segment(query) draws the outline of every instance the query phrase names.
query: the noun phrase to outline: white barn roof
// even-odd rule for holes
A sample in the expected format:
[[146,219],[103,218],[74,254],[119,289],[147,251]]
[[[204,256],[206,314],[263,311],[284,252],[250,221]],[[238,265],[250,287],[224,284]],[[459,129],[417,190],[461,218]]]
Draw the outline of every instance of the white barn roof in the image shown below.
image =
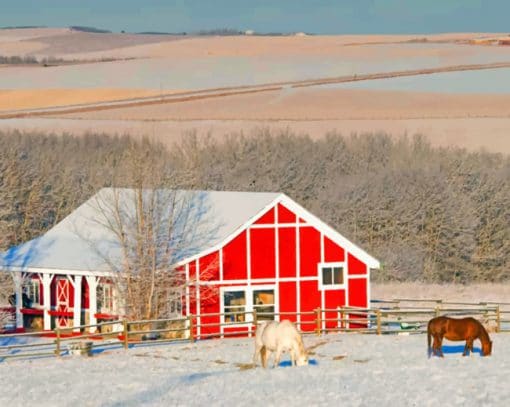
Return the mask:
[[[106,227],[104,213],[113,214],[112,207],[116,201],[119,209],[114,212],[124,212],[128,223],[134,212],[134,190],[124,189],[104,188],[42,236],[10,249],[0,256],[0,266],[5,269],[50,269],[71,271],[107,272],[111,271],[110,263],[121,257],[119,241],[113,232]],[[160,206],[168,209],[171,200],[184,218],[176,222],[176,229],[191,219],[197,224],[192,236],[186,237],[192,240],[192,245],[174,256],[175,262],[203,251],[220,243],[248,220],[273,203],[280,194],[274,193],[200,191],[183,191],[157,190],[157,200],[161,202]]]
[[[41,237],[12,248],[0,255],[0,268],[5,269],[34,271],[41,270],[51,270],[73,274],[97,272],[103,274],[113,271],[111,264],[121,264],[121,250],[118,237],[106,225],[115,218],[114,213],[121,213],[127,228],[137,222],[134,215],[136,206],[135,189],[104,188]],[[155,199],[156,203],[155,207],[161,209],[160,218],[168,218],[169,207],[175,208],[173,214],[179,213],[179,219],[174,219],[172,239],[186,242],[173,254],[172,263],[184,262],[216,250],[277,202],[282,203],[365,263],[371,268],[380,268],[378,261],[285,195],[280,193],[239,192],[223,191],[184,191],[159,190],[155,191],[144,191],[144,199]]]

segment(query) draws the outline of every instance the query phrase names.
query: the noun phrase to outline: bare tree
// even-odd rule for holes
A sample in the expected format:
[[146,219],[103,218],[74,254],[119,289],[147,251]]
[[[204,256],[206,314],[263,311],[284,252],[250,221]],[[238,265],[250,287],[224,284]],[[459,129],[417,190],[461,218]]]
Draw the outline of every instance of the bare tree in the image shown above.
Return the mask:
[[[208,247],[207,243],[214,237],[218,225],[208,215],[209,205],[207,192],[180,190],[179,184],[190,179],[186,171],[176,170],[158,150],[156,145],[147,143],[142,145],[135,145],[126,152],[125,159],[130,161],[129,173],[121,173],[117,179],[131,187],[102,189],[89,203],[92,209],[92,221],[111,237],[116,250],[104,250],[103,242],[95,242],[88,236],[81,235],[93,245],[95,250],[108,264],[116,286],[117,296],[124,314],[136,319],[149,319],[167,317],[176,310],[171,305],[182,301],[187,286],[195,284],[195,276],[187,277],[183,269],[175,267],[177,261]],[[201,270],[201,279],[207,279],[209,274],[216,270],[218,265],[211,263],[206,270]],[[205,299],[214,292],[211,288],[203,288],[200,297]]]

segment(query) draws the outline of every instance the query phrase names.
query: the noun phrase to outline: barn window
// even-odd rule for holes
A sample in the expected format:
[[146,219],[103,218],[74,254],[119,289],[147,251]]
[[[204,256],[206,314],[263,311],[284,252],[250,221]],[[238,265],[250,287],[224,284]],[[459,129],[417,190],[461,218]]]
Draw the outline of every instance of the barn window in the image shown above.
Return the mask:
[[25,293],[30,301],[31,305],[32,306],[36,305],[40,305],[40,280],[38,279],[30,279],[24,283],[23,288]]
[[275,297],[273,289],[268,289],[264,290],[253,290],[253,308],[257,313],[257,320],[274,320],[275,307],[275,303],[274,299]]
[[108,312],[113,311],[113,303],[112,284],[108,283],[103,283],[98,285],[97,290],[97,294],[98,308],[100,312]]
[[275,291],[274,286],[263,285],[265,286],[250,286],[228,287],[222,288],[222,292],[221,297],[223,301],[223,322],[231,324],[240,324],[252,321],[254,310],[257,315],[257,320],[274,320],[277,309]]
[[161,313],[168,317],[181,316],[182,314],[182,305],[183,291],[179,289],[171,288],[161,290],[159,298]]
[[244,322],[245,318],[246,304],[246,295],[244,290],[240,291],[225,291],[223,295],[224,307],[224,316],[225,322]]
[[319,287],[322,289],[334,289],[343,288],[345,285],[345,263],[319,263]]

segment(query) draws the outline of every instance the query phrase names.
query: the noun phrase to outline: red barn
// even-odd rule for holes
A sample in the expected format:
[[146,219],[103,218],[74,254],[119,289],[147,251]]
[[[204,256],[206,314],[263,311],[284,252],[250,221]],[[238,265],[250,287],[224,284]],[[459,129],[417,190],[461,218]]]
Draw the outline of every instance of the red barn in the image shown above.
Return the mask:
[[[207,238],[181,252],[175,260],[177,268],[185,274],[187,281],[181,303],[176,307],[184,315],[196,315],[197,328],[196,333],[201,337],[248,330],[254,310],[259,319],[276,317],[295,320],[302,330],[314,330],[314,310],[349,306],[367,308],[370,303],[370,271],[379,268],[379,262],[284,194],[277,193],[199,191],[179,191],[201,205],[192,205],[196,214],[200,213],[201,220],[214,223],[214,231]],[[105,188],[44,235],[2,254],[0,268],[18,275],[17,293],[21,294],[21,279],[32,306],[26,306],[21,295],[17,296],[16,307],[17,327],[22,329],[23,321],[22,314],[42,316],[44,329],[50,329],[55,326],[78,326],[86,322],[93,324],[97,320],[121,317],[122,311],[116,302],[115,287],[112,283],[115,273],[111,265],[115,258],[120,263],[119,250],[112,235],[100,227],[100,222],[94,220],[98,198],[110,195],[117,190]],[[337,327],[337,321],[325,321],[323,327]],[[326,319],[338,317],[334,311],[326,314]],[[123,190],[122,196],[133,190]]]
[[[189,280],[193,280],[195,284],[186,290],[185,313],[197,315],[197,335],[204,336],[246,330],[252,317],[251,311],[256,311],[259,319],[273,317],[265,314],[277,313],[282,318],[294,320],[304,331],[315,329],[313,309],[333,309],[343,306],[368,308],[370,303],[370,270],[379,268],[379,262],[285,195],[281,194],[241,193],[217,193],[233,195],[229,198],[231,208],[236,207],[235,194],[260,202],[258,208],[250,213],[250,207],[238,206],[245,215],[244,222],[215,245],[181,261],[179,265]],[[323,322],[324,327],[337,327],[336,321]],[[339,317],[335,312],[326,314],[326,319]],[[207,292],[205,301],[200,298],[203,290]],[[220,328],[215,324],[230,324]]]

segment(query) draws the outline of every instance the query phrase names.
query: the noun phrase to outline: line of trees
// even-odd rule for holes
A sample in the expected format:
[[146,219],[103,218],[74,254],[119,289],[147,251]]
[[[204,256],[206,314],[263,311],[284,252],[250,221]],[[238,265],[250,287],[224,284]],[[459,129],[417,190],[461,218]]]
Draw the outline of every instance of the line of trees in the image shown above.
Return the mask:
[[103,186],[144,187],[227,190],[283,191],[383,262],[383,269],[372,276],[379,281],[476,282],[509,280],[510,238],[510,157],[486,152],[468,152],[464,150],[434,148],[422,137],[396,139],[384,134],[370,134],[346,137],[333,133],[317,140],[287,132],[276,134],[263,130],[251,135],[231,135],[220,141],[189,134],[182,142],[168,149],[147,140],[136,141],[130,138],[91,134],[81,137],[48,135],[35,133],[0,132],[0,235],[0,250],[34,238],[53,226]]

